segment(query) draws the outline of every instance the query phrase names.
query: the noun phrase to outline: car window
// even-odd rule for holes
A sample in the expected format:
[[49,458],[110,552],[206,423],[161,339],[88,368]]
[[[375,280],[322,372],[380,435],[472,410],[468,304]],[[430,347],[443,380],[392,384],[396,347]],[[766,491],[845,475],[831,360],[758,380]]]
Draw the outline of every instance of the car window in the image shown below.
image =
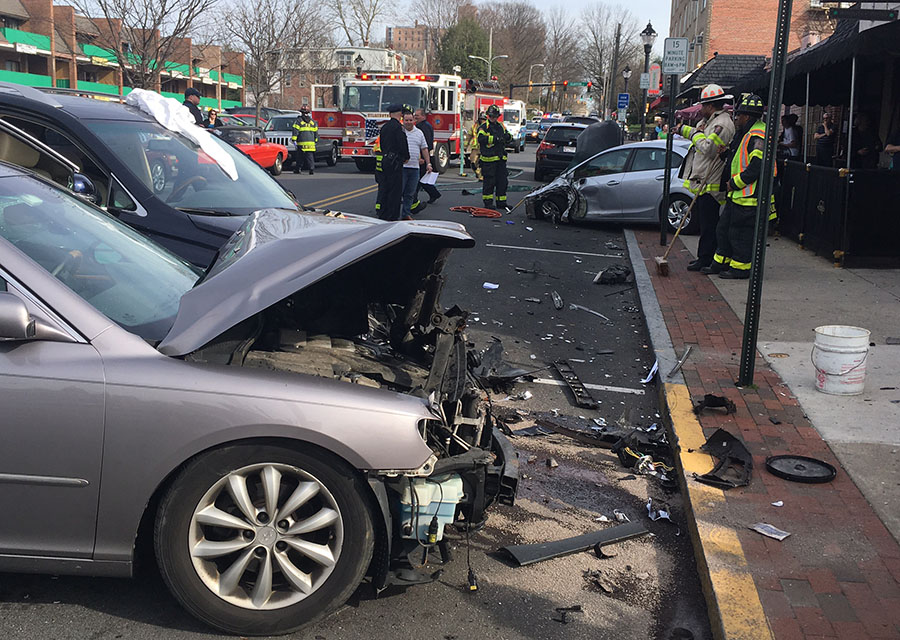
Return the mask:
[[233,159],[239,178],[233,181],[212,158],[186,137],[168,130],[154,122],[143,120],[86,120],[85,124],[131,169],[132,173],[166,203],[175,208],[227,214],[247,215],[259,209],[276,208],[296,210],[296,205],[283,188],[255,163],[237,149],[211,135],[213,143],[221,146]]
[[[664,170],[665,166],[666,152],[664,148],[643,148],[636,149],[630,170],[632,172],[652,170]],[[680,167],[682,160],[681,154],[673,150],[672,159],[672,168]]]
[[581,128],[556,126],[549,129],[545,135],[544,142],[563,144],[567,146],[575,146],[577,137],[584,130]]
[[15,246],[90,304],[117,324],[151,342],[159,342],[171,329],[181,298],[199,279],[201,273],[177,257],[104,212],[81,201],[67,192],[29,177],[10,176],[0,178],[0,236]]
[[591,160],[579,166],[575,171],[575,178],[582,178],[622,173],[623,172],[630,153],[630,149],[619,149],[602,153]]
[[265,129],[267,131],[291,131],[293,124],[296,120],[296,118],[292,116],[290,117],[280,117],[274,118],[267,123]]
[[[109,177],[73,139],[48,125],[21,118],[3,115],[4,119],[47,145],[79,166],[80,172],[92,181],[102,206],[107,205],[110,181]],[[70,186],[71,174],[56,161],[34,148],[16,140],[0,131],[0,159],[30,170],[67,188]]]

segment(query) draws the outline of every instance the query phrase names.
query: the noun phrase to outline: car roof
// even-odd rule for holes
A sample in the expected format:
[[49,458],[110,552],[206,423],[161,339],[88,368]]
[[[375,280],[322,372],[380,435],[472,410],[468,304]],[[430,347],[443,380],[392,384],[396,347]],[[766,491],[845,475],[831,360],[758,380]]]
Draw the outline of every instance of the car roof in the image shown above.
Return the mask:
[[38,111],[61,111],[78,119],[131,120],[152,121],[151,117],[138,109],[121,103],[117,96],[110,96],[106,99],[52,92],[45,92],[35,88],[8,83],[0,83],[0,101],[4,95],[26,100]]
[[579,129],[584,129],[588,127],[588,125],[581,123],[563,122],[559,122],[553,124],[548,131],[550,130],[566,128]]

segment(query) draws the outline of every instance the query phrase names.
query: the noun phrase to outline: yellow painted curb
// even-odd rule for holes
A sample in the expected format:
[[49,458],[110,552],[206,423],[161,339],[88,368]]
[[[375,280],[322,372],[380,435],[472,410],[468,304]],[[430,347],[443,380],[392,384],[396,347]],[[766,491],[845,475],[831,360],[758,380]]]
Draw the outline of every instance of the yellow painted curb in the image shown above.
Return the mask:
[[717,640],[769,640],[773,638],[743,550],[735,530],[717,523],[717,515],[725,505],[725,496],[722,490],[691,480],[692,474],[708,472],[716,463],[712,457],[699,451],[706,439],[694,413],[688,389],[684,384],[665,383],[664,388],[666,401],[678,447],[676,462],[681,475],[686,502],[685,507],[702,585],[706,596],[713,633]]

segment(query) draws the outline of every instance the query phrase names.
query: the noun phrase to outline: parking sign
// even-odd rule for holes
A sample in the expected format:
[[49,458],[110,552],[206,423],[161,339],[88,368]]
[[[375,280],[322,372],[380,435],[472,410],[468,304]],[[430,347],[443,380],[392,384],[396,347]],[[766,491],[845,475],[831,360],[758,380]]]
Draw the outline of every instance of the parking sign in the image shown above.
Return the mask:
[[628,108],[630,101],[630,95],[627,93],[619,93],[618,96],[617,108],[620,110],[624,110]]
[[662,69],[662,73],[666,75],[672,74],[679,75],[686,73],[687,69],[687,57],[689,45],[687,38],[666,38],[664,44],[664,53]]

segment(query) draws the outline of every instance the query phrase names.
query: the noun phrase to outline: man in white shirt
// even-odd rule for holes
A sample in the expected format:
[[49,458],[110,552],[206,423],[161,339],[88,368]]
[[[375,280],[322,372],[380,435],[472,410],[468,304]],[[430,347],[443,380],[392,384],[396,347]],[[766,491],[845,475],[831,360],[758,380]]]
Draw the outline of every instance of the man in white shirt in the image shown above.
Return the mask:
[[[402,117],[404,131],[406,135],[409,149],[409,160],[403,165],[402,176],[402,210],[401,219],[412,220],[411,208],[420,177],[419,169],[420,164],[424,164],[427,171],[431,171],[430,155],[425,137],[421,130],[416,127],[412,110],[404,108]],[[419,212],[425,207],[419,207]]]
[[782,128],[781,140],[778,145],[778,150],[786,157],[795,160],[799,158],[801,154],[802,136],[802,129],[797,125],[798,117],[796,114],[788,114],[781,117]]

